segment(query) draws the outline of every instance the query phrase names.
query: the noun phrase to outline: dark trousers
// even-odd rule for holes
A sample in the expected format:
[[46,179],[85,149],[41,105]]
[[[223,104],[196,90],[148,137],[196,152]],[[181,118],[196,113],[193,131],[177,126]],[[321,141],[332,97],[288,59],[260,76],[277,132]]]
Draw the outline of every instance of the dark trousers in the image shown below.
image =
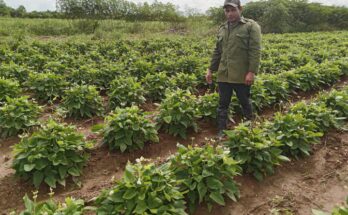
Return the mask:
[[219,94],[219,106],[217,111],[218,119],[218,126],[219,130],[223,130],[226,129],[227,122],[228,116],[228,109],[231,102],[232,97],[234,91],[242,107],[242,109],[243,117],[249,120],[253,119],[252,118],[252,107],[250,99],[250,86],[248,86],[244,84],[228,83],[222,82],[218,82]]

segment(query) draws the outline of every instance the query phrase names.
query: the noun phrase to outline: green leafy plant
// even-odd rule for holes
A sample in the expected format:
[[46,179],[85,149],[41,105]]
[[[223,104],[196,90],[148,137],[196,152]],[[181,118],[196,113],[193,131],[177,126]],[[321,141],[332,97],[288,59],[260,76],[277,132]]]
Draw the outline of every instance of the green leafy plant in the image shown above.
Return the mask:
[[263,82],[263,85],[266,90],[266,91],[270,98],[270,103],[273,104],[280,101],[285,101],[288,99],[289,93],[289,85],[284,79],[278,78],[280,77],[276,75],[266,74],[267,75],[263,75],[259,78],[262,78]]
[[165,72],[161,72],[153,74],[148,74],[142,79],[142,83],[147,93],[146,92],[146,97],[153,101],[159,101],[163,99],[164,98],[166,89],[170,88],[171,86],[169,77],[167,76]]
[[295,114],[289,113],[283,116],[281,113],[277,113],[274,118],[273,122],[268,122],[266,126],[269,130],[269,131],[275,135],[277,140],[282,144],[281,148],[284,152],[285,155],[290,155],[296,158],[303,155],[309,155],[311,148],[311,144],[319,143],[319,138],[323,136],[323,133],[319,132],[317,127],[311,120],[307,119],[301,114]]
[[102,98],[99,93],[94,86],[75,86],[67,90],[66,90],[62,99],[62,107],[66,110],[68,117],[81,118],[92,117],[96,115],[100,117],[103,113],[103,105]]
[[296,68],[296,72],[299,76],[298,75],[300,86],[300,90],[305,92],[310,90],[317,89],[319,88],[320,84],[322,84],[321,80],[321,76],[319,72],[318,71],[318,66],[317,64],[309,63],[297,69]]
[[335,90],[332,91],[328,94],[324,94],[321,96],[320,97],[319,101],[324,103],[327,107],[337,111],[337,116],[347,118],[348,116],[348,87],[347,87],[344,89],[339,91]]
[[298,114],[302,114],[305,118],[311,120],[317,126],[317,130],[321,132],[326,132],[328,129],[333,128],[339,128],[340,126],[340,122],[342,122],[342,118],[337,117],[338,113],[339,112],[326,107],[325,104],[312,102],[314,103],[307,104],[304,102],[298,102],[290,108],[290,113]]
[[113,109],[117,107],[125,107],[144,103],[145,102],[145,98],[144,96],[146,93],[142,87],[140,82],[137,82],[136,78],[130,77],[119,77],[111,82],[109,97],[110,107]]
[[68,84],[63,76],[54,74],[55,73],[30,73],[29,76],[28,80],[26,84],[29,88],[31,90],[35,93],[35,95],[39,100],[50,101],[56,100],[56,99],[61,97],[62,96],[65,89],[68,85]]
[[[20,213],[19,215],[41,215],[45,214],[52,215],[83,215],[87,210],[91,211],[95,210],[91,207],[85,207],[84,205],[84,201],[81,199],[75,199],[71,197],[66,198],[64,203],[57,203],[53,198],[54,193],[52,191],[50,194],[50,199],[43,202],[37,202],[37,196],[38,192],[36,191],[33,196],[33,200],[31,200],[26,194],[23,198],[25,206],[25,210]],[[15,215],[16,213],[14,212],[9,214],[11,215]]]
[[156,125],[150,121],[142,111],[136,106],[131,107],[122,109],[118,108],[110,115],[106,119],[107,125],[104,130],[104,136],[103,143],[109,145],[110,150],[117,149],[123,152],[126,150],[143,149],[145,142],[159,142],[158,133],[157,135]]
[[0,107],[0,133],[1,137],[7,137],[15,135],[27,130],[34,126],[39,124],[38,122],[38,118],[42,108],[38,106],[34,101],[32,102],[28,100],[28,97],[11,98],[7,97],[5,105]]
[[289,70],[291,71],[286,71],[279,74],[278,77],[281,79],[285,79],[288,84],[289,88],[289,90],[291,93],[295,93],[296,91],[300,91],[301,89],[301,75],[297,73],[296,74],[296,70]]
[[197,133],[198,126],[195,120],[199,117],[196,102],[195,103],[196,98],[188,91],[180,90],[171,92],[169,90],[166,94],[166,98],[162,102],[159,109],[160,112],[156,119],[160,127],[170,134],[176,136],[178,135],[183,138],[186,138],[187,134],[187,128],[193,128]]
[[14,157],[13,166],[18,176],[26,180],[30,179],[35,186],[35,187],[39,187],[43,182],[53,188],[56,187],[57,182],[65,187],[66,178],[72,176],[76,183],[78,183],[77,177],[81,175],[83,166],[85,165],[89,156],[85,150],[91,148],[92,145],[84,141],[83,135],[79,134],[75,132],[75,127],[64,124],[59,124],[51,119],[39,130],[33,133],[30,137],[28,136],[23,137],[21,141],[14,146]]
[[326,61],[320,64],[317,72],[321,75],[320,80],[321,78],[321,83],[326,85],[330,85],[334,83],[339,79],[342,74],[342,71],[337,63],[333,61]]
[[10,63],[1,63],[0,72],[0,77],[3,77],[7,79],[13,79],[19,82],[20,85],[27,80],[29,74],[31,70],[31,69],[24,65],[19,65],[11,61]]
[[117,182],[115,186],[109,190],[105,190],[100,194],[96,200],[97,212],[98,215],[116,214],[123,214],[127,215],[134,214],[138,215],[147,214],[151,214],[186,215],[184,198],[183,193],[179,191],[178,182],[166,165],[158,167],[151,163],[147,164],[140,158],[136,164],[132,164],[128,163],[125,170],[124,175],[121,181]]
[[190,212],[193,213],[196,207],[197,203],[201,203],[203,202],[207,204],[210,212],[214,203],[221,205],[225,205],[225,196],[228,197],[234,201],[239,197],[239,192],[238,187],[233,178],[241,172],[241,169],[238,162],[229,157],[229,150],[221,147],[214,147],[210,145],[207,145],[203,147],[197,147],[178,145],[178,151],[170,160],[170,169],[181,183],[182,191],[186,193],[186,197],[189,203]]
[[212,93],[206,94],[205,95],[198,97],[197,106],[199,112],[202,117],[206,117],[214,119],[218,118],[217,117],[217,110],[219,103],[219,97],[218,93],[214,93],[216,92]]
[[171,86],[175,89],[177,89],[188,90],[193,93],[198,91],[197,90],[196,88],[198,85],[198,80],[195,74],[179,73],[178,73],[174,75],[172,79],[170,79],[171,83]]
[[240,162],[242,168],[246,173],[250,173],[258,180],[262,180],[265,175],[269,175],[274,173],[274,166],[279,165],[283,161],[289,161],[289,159],[282,155],[281,144],[264,129],[260,128],[252,128],[247,124],[240,124],[233,130],[225,131],[228,138],[223,144],[229,148],[231,157],[236,160]]
[[0,104],[5,101],[6,101],[6,97],[11,97],[11,98],[20,96],[21,90],[21,89],[18,82],[14,80],[9,79],[5,79],[1,77],[0,78]]

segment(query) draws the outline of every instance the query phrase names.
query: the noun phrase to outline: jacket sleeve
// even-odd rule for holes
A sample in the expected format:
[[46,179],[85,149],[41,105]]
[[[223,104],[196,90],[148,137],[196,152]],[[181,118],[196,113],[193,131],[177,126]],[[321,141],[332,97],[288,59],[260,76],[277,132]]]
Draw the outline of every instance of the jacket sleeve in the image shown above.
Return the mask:
[[259,25],[255,22],[253,22],[251,26],[250,32],[249,47],[248,55],[249,61],[249,69],[248,71],[255,73],[255,74],[259,72],[260,63],[261,59],[261,29]]
[[218,35],[216,45],[212,55],[211,61],[209,69],[212,71],[216,71],[218,70],[221,58],[222,50],[222,38],[219,33]]

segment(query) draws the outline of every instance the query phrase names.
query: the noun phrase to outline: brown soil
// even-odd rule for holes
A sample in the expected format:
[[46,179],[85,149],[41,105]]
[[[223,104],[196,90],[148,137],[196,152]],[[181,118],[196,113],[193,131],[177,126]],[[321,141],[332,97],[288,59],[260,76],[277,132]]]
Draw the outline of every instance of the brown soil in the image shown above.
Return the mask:
[[[279,168],[276,174],[262,182],[257,182],[250,177],[244,176],[238,179],[241,185],[242,198],[236,203],[228,203],[226,207],[215,207],[212,214],[270,214],[269,209],[279,210],[283,207],[288,208],[296,214],[309,214],[310,208],[322,206],[328,209],[344,199],[348,192],[342,188],[342,184],[348,175],[347,154],[346,147],[348,138],[347,134],[340,134],[335,137],[336,142],[331,140],[333,135],[327,136],[328,144],[317,148],[313,156],[309,158],[292,162]],[[62,200],[68,196],[85,199],[87,201],[99,194],[100,190],[112,186],[114,179],[119,179],[122,175],[125,164],[129,161],[133,162],[136,158],[143,157],[162,161],[175,152],[177,143],[187,145],[193,143],[198,144],[204,142],[206,138],[211,138],[215,136],[216,132],[212,122],[203,120],[199,123],[200,129],[199,133],[190,132],[188,138],[184,140],[161,133],[159,144],[149,144],[142,150],[122,154],[118,152],[109,152],[108,148],[100,145],[101,138],[92,134],[90,129],[93,125],[104,122],[102,118],[96,118],[92,120],[77,121],[73,120],[66,120],[75,124],[80,132],[86,136],[96,140],[100,147],[91,151],[91,157],[85,169],[81,179],[82,185],[81,189],[71,182],[66,188],[58,187],[55,191],[55,198]],[[30,195],[35,188],[31,185],[16,178],[13,171],[10,167],[12,162],[11,155],[11,146],[18,142],[19,138],[0,140],[0,190],[1,196],[6,198],[0,198],[0,212],[6,214],[12,208],[23,208],[22,198],[26,193]],[[43,185],[39,190],[39,199],[47,199],[49,190]],[[263,117],[271,117],[275,109],[269,109],[264,112]],[[200,207],[196,215],[205,214],[205,207]],[[300,99],[308,99],[315,94],[311,93],[304,96]],[[335,86],[346,85],[347,80],[343,80]],[[235,124],[231,124],[229,128],[233,128]],[[148,110],[154,108],[150,106]]]
[[[264,181],[259,182],[250,176],[243,176],[239,178],[241,197],[237,203],[231,201],[227,202],[225,207],[219,207],[215,206],[211,215],[254,215],[283,214],[310,215],[312,209],[318,209],[326,211],[331,211],[334,206],[344,201],[348,195],[348,133],[343,133],[331,132],[322,140],[322,144],[315,146],[312,156],[285,164],[277,169],[275,174],[264,179]],[[208,215],[206,207],[202,207],[197,211],[196,215]]]

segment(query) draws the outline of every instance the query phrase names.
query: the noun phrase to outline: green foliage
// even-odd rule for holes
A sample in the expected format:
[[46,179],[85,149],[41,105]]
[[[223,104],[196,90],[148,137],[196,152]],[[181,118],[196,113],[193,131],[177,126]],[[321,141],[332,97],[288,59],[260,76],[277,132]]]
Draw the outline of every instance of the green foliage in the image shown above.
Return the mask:
[[330,85],[336,82],[343,74],[343,72],[339,66],[335,61],[326,61],[320,64],[317,72],[321,75],[320,80],[321,78],[321,83],[326,85]]
[[348,214],[348,198],[347,196],[346,203],[346,204],[342,206],[336,207],[333,209],[332,215],[344,215]]
[[14,157],[13,166],[18,176],[26,180],[30,179],[37,189],[43,182],[53,188],[56,187],[57,182],[65,187],[66,178],[70,176],[77,177],[81,175],[83,166],[85,165],[89,155],[85,151],[86,149],[91,148],[91,145],[85,142],[82,134],[75,133],[75,127],[57,123],[52,120],[50,120],[37,131],[33,133],[30,137],[27,136],[23,137],[20,143],[14,146]]
[[326,106],[327,107],[337,111],[337,116],[347,118],[348,116],[348,90],[347,86],[344,90],[340,91],[334,90],[330,92],[330,93],[326,95],[322,95],[320,98],[320,100],[322,103],[323,101]]
[[264,83],[262,79],[256,79],[255,83],[252,85],[251,90],[251,100],[253,108],[254,109],[258,111],[259,111],[266,107],[270,106],[275,99],[275,97],[268,94],[267,90],[264,86]]
[[348,9],[345,7],[330,6],[304,1],[278,0],[271,0],[267,1],[248,2],[243,8],[243,13],[245,17],[251,18],[257,20],[260,24],[264,33],[276,33],[295,32],[318,31],[337,29],[345,29],[348,27],[348,23],[345,21],[348,16]]
[[278,77],[279,76],[269,74],[265,74],[260,77],[263,81],[263,86],[266,90],[266,92],[269,96],[269,103],[275,104],[274,103],[287,100],[289,96],[289,85],[285,80]]
[[28,80],[26,84],[29,88],[31,90],[34,92],[36,97],[40,100],[49,101],[53,101],[62,96],[64,91],[68,84],[63,76],[54,74],[55,73],[30,73],[29,76]]
[[62,100],[62,106],[67,112],[67,117],[82,118],[89,118],[95,116],[95,115],[100,116],[103,114],[103,105],[102,98],[99,93],[94,86],[75,86],[65,91]]
[[144,96],[146,93],[142,86],[140,82],[137,82],[137,79],[132,77],[123,77],[121,76],[111,82],[110,91],[109,90],[110,107],[113,109],[117,107],[127,107],[129,106],[141,104],[145,102],[145,100]]
[[1,137],[7,137],[15,135],[27,130],[38,124],[38,120],[41,109],[36,103],[28,100],[28,97],[11,98],[7,97],[6,102],[3,106],[0,107],[0,133]]
[[12,98],[14,97],[18,97],[21,92],[21,90],[18,82],[14,80],[9,79],[5,79],[1,77],[0,78],[0,104],[5,101],[7,96]]
[[207,94],[204,95],[199,97],[198,99],[197,106],[199,113],[202,117],[206,117],[214,119],[218,118],[217,117],[217,110],[219,103],[219,97],[218,93],[214,93],[216,92]]
[[318,65],[310,63],[304,66],[300,67],[301,68],[296,69],[296,73],[300,75],[298,76],[300,85],[299,89],[305,92],[310,90],[317,89],[321,86],[319,85],[322,84],[321,79],[321,74],[317,71],[318,67]]
[[72,2],[68,0],[58,0],[57,3],[58,10],[63,13],[65,17],[70,18],[81,18],[89,20],[92,20],[88,18],[107,19],[120,19],[133,21],[137,21],[141,20],[146,21],[154,20],[167,21],[171,21],[176,22],[182,20],[183,18],[177,10],[174,4],[169,3],[155,2],[151,4],[147,3],[136,3],[129,1],[114,1],[110,2],[108,1],[84,0],[77,2]]
[[193,93],[197,91],[196,88],[198,86],[198,82],[197,78],[195,74],[178,73],[170,80],[171,82],[171,86],[175,89],[189,90],[189,91]]
[[270,132],[275,134],[276,140],[280,141],[284,145],[280,148],[284,151],[285,155],[294,156],[296,159],[303,155],[310,155],[311,148],[311,144],[319,143],[319,138],[323,136],[323,133],[319,132],[317,127],[311,120],[307,119],[301,114],[295,114],[289,113],[283,116],[281,113],[277,113],[275,116],[273,121],[268,123],[266,126]]
[[31,70],[31,69],[23,65],[19,65],[11,61],[12,62],[6,63],[2,63],[0,69],[0,77],[3,77],[7,79],[12,79],[17,80],[20,84],[25,82],[27,80],[29,73]]
[[128,215],[133,214],[137,215],[150,214],[186,215],[183,193],[179,191],[178,182],[173,176],[172,172],[168,169],[166,165],[159,167],[155,166],[153,163],[145,164],[141,159],[134,165],[128,163],[125,170],[123,178],[120,182],[116,182],[116,186],[115,186],[109,190],[105,190],[100,194],[96,200],[96,205],[98,206],[97,215],[118,214],[123,214]]
[[148,93],[146,93],[146,97],[153,101],[160,101],[164,98],[166,89],[170,88],[171,86],[170,80],[168,76],[167,76],[165,72],[158,72],[160,73],[150,74],[150,73],[145,76],[142,80],[142,85],[144,86],[144,90]]
[[257,180],[262,180],[265,175],[269,175],[274,173],[274,166],[279,165],[283,161],[290,161],[287,157],[283,156],[281,148],[280,148],[282,144],[269,134],[265,129],[259,128],[252,128],[247,124],[239,124],[234,130],[226,131],[225,132],[228,138],[224,145],[230,149],[230,153],[232,158],[240,162],[243,170],[247,173],[251,173]]
[[187,128],[193,128],[197,133],[198,126],[195,121],[198,117],[198,111],[196,103],[196,98],[188,91],[180,90],[171,92],[169,90],[166,94],[166,98],[162,102],[159,109],[160,112],[156,119],[159,124],[159,126],[163,129],[168,133],[175,136],[179,135],[182,138],[186,138],[187,134]]
[[[45,214],[50,215],[83,215],[85,211],[84,202],[82,199],[77,199],[77,200],[71,197],[66,198],[64,203],[57,203],[57,202],[53,200],[51,193],[50,195],[50,199],[46,201],[38,203],[37,200],[37,193],[35,192],[32,201],[26,194],[23,198],[25,206],[25,210],[20,213],[19,215],[41,215]],[[11,213],[10,215],[15,215],[15,213]]]
[[118,108],[110,115],[106,119],[107,126],[104,130],[104,136],[103,143],[109,145],[110,150],[116,149],[122,152],[126,150],[143,149],[145,142],[159,142],[159,140],[155,124],[151,122],[145,114],[136,106],[131,107],[122,109]]
[[197,203],[207,203],[210,212],[214,203],[221,205],[225,205],[225,196],[228,197],[234,201],[236,201],[239,196],[239,192],[238,187],[233,177],[240,174],[241,169],[238,164],[238,162],[229,157],[229,151],[221,147],[215,147],[208,145],[201,147],[191,147],[193,146],[186,147],[182,145],[178,145],[178,152],[170,160],[170,169],[175,175],[177,180],[181,181],[182,191],[186,193],[186,197],[189,203],[190,212],[193,213],[196,207]]
[[338,112],[326,107],[325,104],[312,102],[314,103],[307,104],[304,102],[298,102],[290,108],[290,113],[297,114],[301,114],[307,119],[308,119],[317,126],[317,130],[321,132],[326,132],[329,128],[334,128],[338,129],[340,127],[340,123],[343,119],[336,117],[338,114]]

